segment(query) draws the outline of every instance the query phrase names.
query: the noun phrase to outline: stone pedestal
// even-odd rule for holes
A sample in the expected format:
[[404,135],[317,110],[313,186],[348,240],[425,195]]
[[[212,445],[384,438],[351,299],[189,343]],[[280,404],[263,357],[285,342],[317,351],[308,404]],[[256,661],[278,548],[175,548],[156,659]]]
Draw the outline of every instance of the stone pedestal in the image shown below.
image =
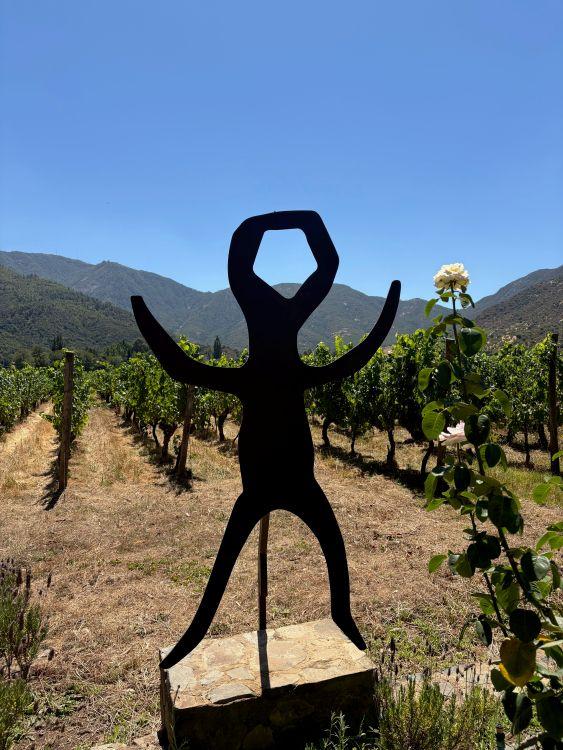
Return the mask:
[[[259,750],[266,748],[303,748],[306,741],[317,738],[329,725],[331,712],[345,712],[349,725],[358,725],[364,716],[370,716],[373,706],[373,664],[363,651],[358,650],[331,620],[321,620],[271,630],[252,632],[221,639],[206,639],[179,664],[161,673],[161,704],[163,724],[170,740],[174,738],[177,748],[186,740],[190,750]],[[161,658],[168,653],[166,649],[161,651]]]

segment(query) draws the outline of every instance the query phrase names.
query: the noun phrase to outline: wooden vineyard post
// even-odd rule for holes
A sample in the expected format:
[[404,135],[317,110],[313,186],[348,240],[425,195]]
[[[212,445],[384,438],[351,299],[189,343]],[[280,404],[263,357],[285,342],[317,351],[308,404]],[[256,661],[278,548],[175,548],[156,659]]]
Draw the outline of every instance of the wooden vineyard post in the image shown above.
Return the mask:
[[73,381],[74,363],[74,352],[65,351],[64,374],[64,386],[62,407],[59,458],[59,467],[58,488],[60,492],[66,490],[68,479],[68,466],[70,455],[72,416]]
[[[558,430],[558,423],[557,384],[557,368],[558,336],[557,332],[551,334],[553,347],[549,361],[548,380],[549,425],[549,446],[550,456],[552,457],[559,451]],[[560,476],[560,465],[559,458],[555,459],[551,458],[551,473],[556,476]]]
[[176,469],[176,475],[181,478],[186,470],[189,442],[189,437],[191,429],[195,391],[194,385],[188,385],[187,389],[182,436],[180,444]]
[[267,549],[269,526],[269,513],[260,520],[259,533],[258,566],[258,597],[259,619],[259,630],[266,630],[266,621],[267,585]]

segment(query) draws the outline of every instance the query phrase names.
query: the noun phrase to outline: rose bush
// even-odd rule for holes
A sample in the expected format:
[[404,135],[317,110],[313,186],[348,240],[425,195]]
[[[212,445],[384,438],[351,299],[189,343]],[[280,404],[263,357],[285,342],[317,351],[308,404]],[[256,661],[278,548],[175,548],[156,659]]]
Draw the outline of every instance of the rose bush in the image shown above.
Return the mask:
[[[534,718],[541,729],[535,738],[544,750],[563,747],[563,614],[557,593],[561,586],[561,574],[553,554],[563,546],[563,522],[549,527],[533,549],[522,544],[512,535],[521,535],[524,525],[522,503],[506,484],[490,475],[489,468],[507,466],[504,450],[492,437],[494,414],[504,414],[508,421],[512,415],[512,405],[504,390],[488,388],[472,362],[486,342],[486,333],[463,314],[463,309],[474,303],[467,291],[468,274],[460,263],[441,267],[434,278],[439,296],[427,304],[428,315],[438,300],[451,304],[452,314],[436,316],[427,336],[453,334],[453,345],[444,344],[444,357],[434,366],[419,371],[419,388],[424,393],[433,385],[433,398],[423,408],[422,426],[428,440],[439,439],[445,450],[444,459],[426,476],[425,487],[428,511],[447,503],[468,520],[464,549],[434,556],[429,563],[429,571],[434,572],[447,560],[452,573],[470,579],[479,574],[485,586],[472,594],[481,611],[471,619],[479,639],[489,646],[498,638],[500,658],[492,670],[491,679],[495,688],[503,693],[502,703],[516,736],[528,728]],[[542,505],[550,492],[561,487],[561,477],[551,476],[534,490],[532,499]]]

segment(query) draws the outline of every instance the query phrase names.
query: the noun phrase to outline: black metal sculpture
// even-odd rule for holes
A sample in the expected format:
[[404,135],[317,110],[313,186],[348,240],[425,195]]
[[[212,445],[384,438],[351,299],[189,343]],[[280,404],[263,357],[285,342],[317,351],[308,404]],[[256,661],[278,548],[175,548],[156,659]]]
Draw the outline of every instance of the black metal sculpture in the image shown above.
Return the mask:
[[[248,218],[233,234],[229,252],[228,269],[230,286],[247,322],[249,337],[249,358],[241,368],[217,368],[191,359],[174,341],[151,314],[141,297],[132,297],[133,311],[142,334],[168,374],[178,381],[236,394],[243,403],[243,416],[239,439],[239,457],[243,490],[232,511],[203,598],[188,630],[161,663],[162,669],[170,668],[193,650],[204,637],[219,605],[235,563],[252,529],[264,516],[277,509],[289,511],[302,519],[319,541],[326,560],[330,585],[332,618],[353,643],[364,650],[365,644],[351,614],[349,578],[344,542],[334,513],[322,489],[315,480],[313,444],[302,397],[307,388],[350,375],[365,365],[384,340],[393,322],[399,301],[400,283],[393,280],[378,322],[366,338],[340,358],[323,367],[309,367],[300,359],[297,346],[297,332],[330,291],[338,266],[338,255],[320,216],[314,211],[284,211]],[[291,299],[285,298],[253,272],[253,266],[263,235],[267,230],[302,229],[318,266]],[[264,439],[263,418],[271,409],[273,399],[278,417],[278,438],[275,449]]]

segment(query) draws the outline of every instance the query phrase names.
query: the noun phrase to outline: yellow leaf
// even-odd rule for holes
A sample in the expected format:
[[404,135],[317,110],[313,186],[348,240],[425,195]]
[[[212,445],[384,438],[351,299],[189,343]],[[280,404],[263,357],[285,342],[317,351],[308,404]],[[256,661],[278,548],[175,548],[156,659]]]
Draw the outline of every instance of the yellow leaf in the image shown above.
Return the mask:
[[518,687],[523,687],[531,678],[535,672],[536,662],[536,649],[532,643],[524,643],[516,638],[511,638],[503,642],[500,648],[500,654],[501,662],[499,668],[503,677]]

